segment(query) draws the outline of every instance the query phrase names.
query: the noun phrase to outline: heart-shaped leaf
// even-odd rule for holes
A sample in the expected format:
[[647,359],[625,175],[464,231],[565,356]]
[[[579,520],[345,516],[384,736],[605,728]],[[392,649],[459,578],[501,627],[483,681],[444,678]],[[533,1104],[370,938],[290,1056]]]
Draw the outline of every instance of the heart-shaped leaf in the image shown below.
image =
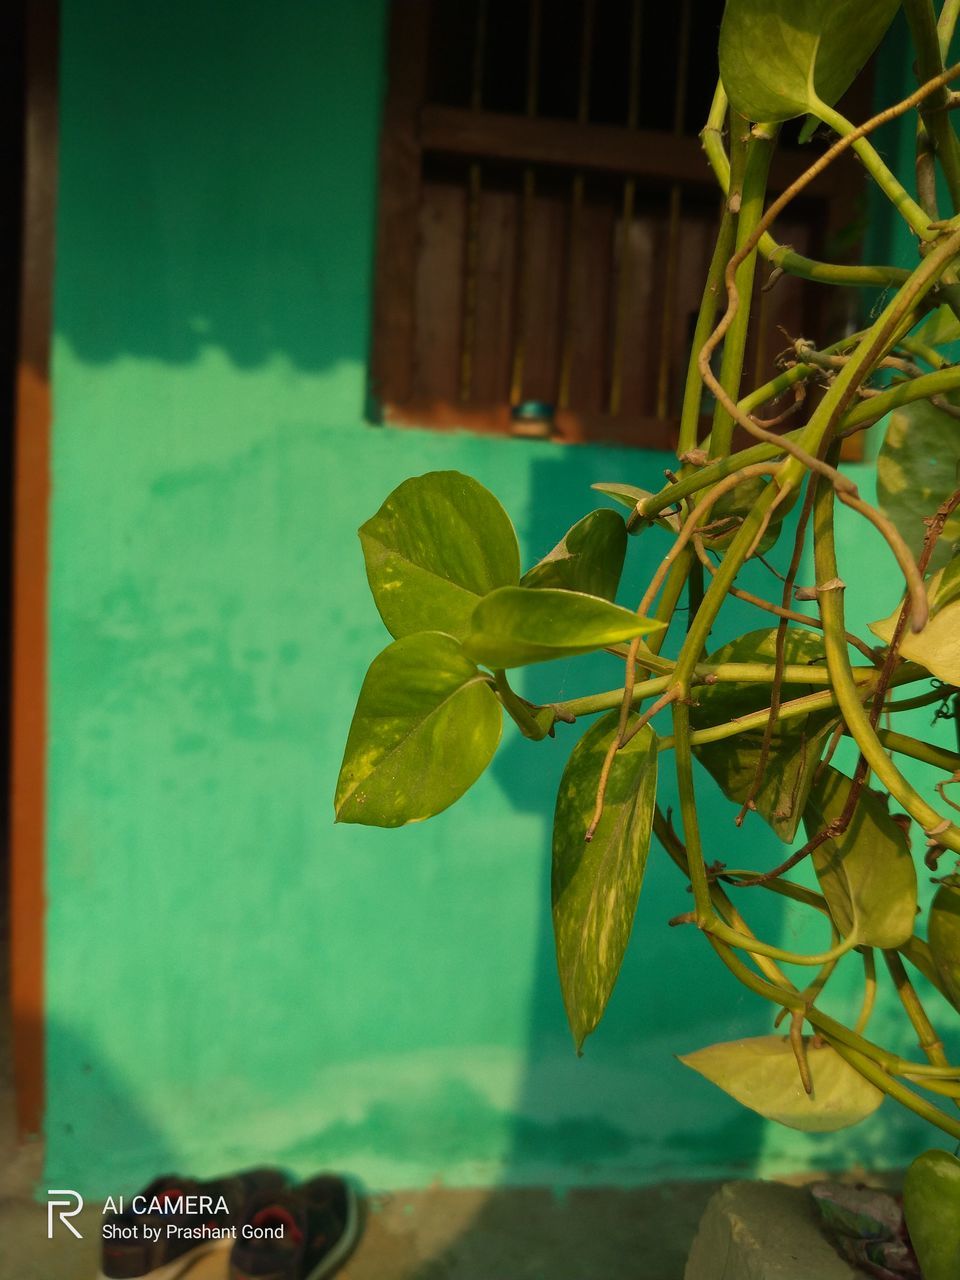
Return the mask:
[[506,587],[491,593],[476,606],[464,647],[469,656],[494,668],[506,668],[586,653],[661,629],[664,624],[640,616],[600,598],[580,593],[549,588],[534,590]]
[[[652,492],[629,484],[616,482],[594,483],[591,488],[602,493],[632,510],[642,501],[653,496]],[[650,523],[656,523],[676,533],[680,528],[680,518],[677,513],[661,514],[650,519]],[[635,533],[641,533],[647,522],[643,521],[630,530]]]
[[477,601],[495,588],[518,584],[520,568],[518,545],[512,523],[497,499],[473,478],[454,471],[440,471],[407,480],[391,493],[378,512],[359,529],[370,589],[387,629],[397,638],[420,631],[439,630],[462,639]]
[[657,741],[649,725],[636,734],[615,756],[607,786],[603,815],[590,843],[583,838],[594,812],[601,767],[618,725],[619,713],[614,711],[593,725],[573,749],[560,783],[554,820],[552,886],[553,919],[559,974],[564,1001],[577,1050],[600,1021],[616,981],[631,931],[649,849],[657,776]]
[[[914,633],[908,628],[901,637],[899,652],[903,658],[917,663],[926,668],[932,675],[949,684],[960,684],[960,571],[960,558],[955,557],[926,584],[930,615],[924,628],[918,633]],[[885,619],[869,624],[870,630],[887,644],[892,640],[900,612],[899,604],[892,614]]]
[[812,1096],[805,1092],[790,1041],[784,1037],[770,1035],[718,1044],[678,1058],[739,1102],[763,1116],[792,1128],[810,1132],[830,1132],[857,1124],[876,1110],[883,1100],[884,1094],[863,1077],[830,1047],[806,1039],[806,1053],[813,1085]]
[[[812,853],[816,873],[836,928],[844,938],[855,938],[858,943],[886,949],[896,948],[912,936],[917,908],[917,879],[907,837],[901,827],[890,817],[882,801],[865,787],[860,794],[846,831],[821,843]],[[834,768],[827,767],[812,787],[803,820],[809,837],[813,837],[844,813],[852,781]]]
[[939,887],[930,907],[928,922],[928,943],[943,989],[956,1009],[960,1010],[960,883],[950,880]]
[[727,0],[720,33],[719,55],[721,79],[732,106],[750,121],[777,122],[816,111],[821,102],[831,106],[841,97],[878,44],[899,8],[900,0]]
[[[880,507],[894,523],[915,556],[919,556],[926,531],[925,522],[957,488],[960,471],[960,432],[955,418],[926,401],[918,401],[895,410],[890,416],[877,462],[877,493]],[[960,512],[954,512],[945,525],[930,562],[931,569],[941,568],[953,556],[953,546],[960,538]]]
[[337,821],[392,827],[428,818],[448,807],[466,791],[486,768],[499,742],[502,721],[500,705],[489,684],[452,637],[436,632],[423,632],[395,641],[372,662],[364,681],[348,737],[336,791],[335,805]]
[[521,586],[536,588],[557,588],[589,594],[613,601],[619,584],[626,551],[627,537],[625,523],[621,516],[608,508],[595,510],[575,524],[553,550],[521,578]]
[[960,1275],[960,1160],[946,1151],[930,1150],[915,1159],[908,1169],[904,1181],[904,1212],[911,1241],[920,1264],[924,1280],[956,1280]]
[[[762,783],[754,801],[758,811],[785,843],[793,842],[813,777],[835,717],[828,711],[782,721],[774,732]],[[763,730],[754,730],[715,742],[696,745],[695,753],[729,798],[742,805],[751,791],[762,746]],[[696,689],[697,705],[690,710],[694,729],[708,728],[769,706],[769,685],[725,681]],[[774,663],[776,654],[776,628],[750,632],[721,647],[707,658],[710,663],[751,662]],[[823,662],[823,636],[806,629],[790,627],[786,632],[784,650],[786,664],[797,665]],[[801,697],[813,691],[812,685],[784,685],[783,698]]]

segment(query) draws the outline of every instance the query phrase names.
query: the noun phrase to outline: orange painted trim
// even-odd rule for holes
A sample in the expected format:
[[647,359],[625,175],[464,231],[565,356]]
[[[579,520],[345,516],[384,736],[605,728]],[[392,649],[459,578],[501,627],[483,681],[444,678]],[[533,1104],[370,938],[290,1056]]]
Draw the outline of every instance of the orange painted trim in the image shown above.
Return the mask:
[[14,1082],[20,1135],[38,1134],[43,1127],[45,1078],[45,987],[44,983],[46,757],[47,747],[48,557],[52,415],[50,377],[57,156],[59,49],[59,0],[26,0],[24,39],[25,129],[20,344],[17,383],[13,478],[10,808],[10,944]]

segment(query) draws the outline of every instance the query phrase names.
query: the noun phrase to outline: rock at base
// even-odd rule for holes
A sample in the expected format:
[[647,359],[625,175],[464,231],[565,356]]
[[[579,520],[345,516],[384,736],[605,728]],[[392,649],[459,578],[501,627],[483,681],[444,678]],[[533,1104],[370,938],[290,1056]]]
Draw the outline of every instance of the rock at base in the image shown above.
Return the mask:
[[863,1274],[842,1260],[822,1234],[809,1189],[774,1183],[744,1181],[726,1184],[712,1197],[701,1221],[684,1273],[684,1280],[863,1280]]

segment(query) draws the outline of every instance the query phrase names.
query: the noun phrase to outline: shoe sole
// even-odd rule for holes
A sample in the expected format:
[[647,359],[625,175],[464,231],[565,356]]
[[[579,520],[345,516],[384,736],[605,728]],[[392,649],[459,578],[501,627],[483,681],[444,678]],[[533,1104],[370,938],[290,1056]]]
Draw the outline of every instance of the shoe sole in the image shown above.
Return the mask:
[[[201,1259],[214,1253],[228,1250],[233,1244],[232,1238],[228,1238],[200,1243],[197,1247],[173,1262],[142,1274],[135,1280],[179,1280],[189,1272]],[[115,1280],[106,1276],[102,1271],[98,1271],[96,1280]]]
[[341,1266],[356,1245],[360,1234],[360,1214],[358,1198],[352,1186],[347,1182],[347,1217],[343,1233],[335,1246],[303,1280],[325,1280]]

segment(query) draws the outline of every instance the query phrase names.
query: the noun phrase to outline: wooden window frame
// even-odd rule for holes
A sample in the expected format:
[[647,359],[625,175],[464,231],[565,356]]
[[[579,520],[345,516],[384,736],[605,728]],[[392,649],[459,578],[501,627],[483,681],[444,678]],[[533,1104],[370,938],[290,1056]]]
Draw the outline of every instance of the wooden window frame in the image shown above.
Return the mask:
[[[687,135],[432,104],[426,101],[431,7],[429,0],[391,0],[386,82],[380,149],[376,266],[370,375],[371,402],[377,420],[388,425],[436,428],[463,428],[481,434],[509,435],[512,430],[510,405],[418,400],[415,394],[416,300],[418,233],[424,154],[441,154],[469,161],[508,162],[531,165],[559,165],[588,172],[627,176],[710,195],[718,189],[698,138]],[[573,443],[600,441],[671,450],[676,446],[677,420],[646,416],[617,419],[607,414],[557,409],[554,438]],[[824,235],[850,222],[859,192],[844,164],[828,167],[808,192],[821,206]],[[810,164],[808,152],[779,150],[774,156],[768,187],[773,194],[786,189]],[[869,89],[860,84],[857,106],[868,105]]]

